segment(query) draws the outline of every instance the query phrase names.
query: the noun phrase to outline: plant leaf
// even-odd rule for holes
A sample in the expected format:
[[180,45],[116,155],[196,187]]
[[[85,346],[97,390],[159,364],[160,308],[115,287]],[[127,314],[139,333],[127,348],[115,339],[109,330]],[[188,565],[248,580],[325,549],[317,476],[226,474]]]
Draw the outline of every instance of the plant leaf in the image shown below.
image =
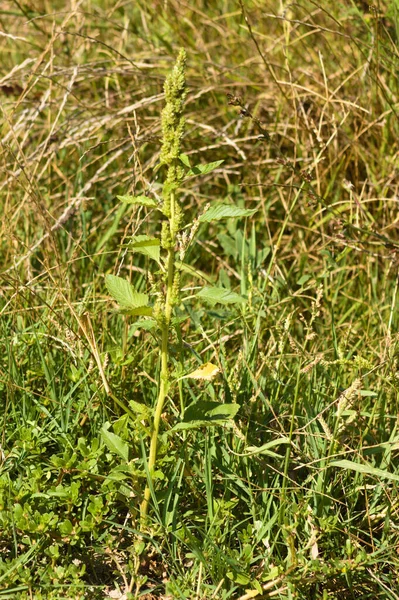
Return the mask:
[[151,317],[153,314],[153,308],[148,306],[143,306],[132,309],[121,309],[121,313],[126,315],[135,316],[146,316]]
[[218,374],[220,370],[218,366],[209,362],[204,364],[199,368],[195,370],[181,378],[182,379],[187,378],[205,380],[210,380],[214,378]]
[[247,217],[253,215],[258,209],[245,209],[234,205],[221,203],[216,203],[208,209],[205,213],[200,216],[199,221],[202,222],[210,222],[219,220],[227,218],[232,218]]
[[[126,311],[130,311],[138,309],[142,309],[148,305],[148,295],[136,292],[134,287],[126,280],[120,277],[112,275],[106,275],[105,280],[106,286],[110,295],[116,300],[122,310]],[[136,314],[151,314],[152,310],[148,309],[147,311],[133,313]]]
[[184,414],[184,418],[182,422],[176,424],[168,433],[179,430],[197,429],[212,426],[222,426],[229,425],[241,406],[237,403],[225,404],[217,402],[200,400],[193,403],[187,408]]
[[157,208],[158,206],[157,202],[153,199],[143,195],[136,196],[130,195],[123,195],[121,196],[117,196],[118,200],[124,203]]
[[228,426],[231,425],[231,420],[218,420],[198,420],[187,422],[179,422],[172,428],[168,432],[168,434],[172,433],[176,431],[181,431],[199,429],[206,427]]
[[263,445],[258,447],[256,446],[250,446],[246,447],[244,456],[251,456],[259,454],[268,454],[275,455],[275,452],[270,452],[270,448],[283,444],[290,444],[289,438],[285,437],[276,439],[266,443]]
[[210,276],[202,271],[196,269],[190,265],[187,264],[179,261],[176,261],[176,267],[180,270],[194,277],[199,279],[203,279],[209,283],[211,283],[215,280],[215,276]]
[[159,262],[160,256],[160,239],[144,235],[133,236],[128,246],[134,250],[134,251],[148,256],[157,262]]
[[180,161],[187,167],[190,168],[191,166],[189,158],[187,154],[183,153],[182,152],[179,156]]
[[235,303],[245,303],[246,299],[242,296],[225,288],[217,287],[212,287],[206,286],[195,295],[197,296],[213,305],[217,303],[223,304],[225,305]]
[[399,476],[382,469],[376,468],[368,464],[361,464],[348,460],[339,460],[337,461],[331,461],[331,466],[342,468],[346,470],[350,470],[375,477],[380,478],[390,479],[395,481],[399,481]]
[[120,436],[116,435],[108,430],[109,423],[105,423],[101,430],[101,435],[104,442],[107,447],[110,451],[115,453],[119,455],[124,461],[128,462],[129,456],[129,447],[127,442],[123,440]]
[[223,160],[218,160],[220,161],[215,161],[210,163],[204,164],[199,164],[194,166],[187,172],[186,177],[190,177],[200,175],[204,175],[209,173],[215,169],[219,166],[225,161]]
[[132,325],[129,330],[129,338],[133,335],[139,330],[143,330],[148,331],[156,327],[157,323],[155,320],[149,319],[143,319],[137,321],[133,324]]
[[149,419],[151,415],[151,411],[150,408],[143,404],[135,401],[133,400],[129,400],[129,405],[134,413],[141,419]]
[[199,400],[188,406],[184,414],[183,422],[198,421],[198,420],[205,421],[225,420],[233,418],[240,408],[239,404],[233,403],[228,404],[205,400]]

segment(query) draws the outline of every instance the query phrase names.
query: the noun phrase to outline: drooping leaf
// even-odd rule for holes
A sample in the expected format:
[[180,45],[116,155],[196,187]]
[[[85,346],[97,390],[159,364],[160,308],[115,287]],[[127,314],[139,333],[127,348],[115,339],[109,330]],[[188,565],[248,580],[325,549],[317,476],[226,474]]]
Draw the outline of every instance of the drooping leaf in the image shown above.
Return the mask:
[[396,475],[385,470],[380,469],[368,464],[361,464],[348,460],[337,460],[330,463],[332,467],[333,466],[341,468],[347,470],[351,470],[360,473],[378,478],[389,479],[396,481],[399,481],[399,475]]
[[[105,278],[105,282],[109,293],[119,305],[122,310],[127,311],[140,311],[131,314],[151,315],[151,310],[148,306],[148,296],[145,294],[136,292],[134,287],[126,280],[124,278],[112,275],[107,275]],[[143,312],[139,310],[144,308],[148,308],[148,310]]]
[[242,296],[225,288],[217,287],[209,287],[205,287],[196,294],[196,296],[208,302],[213,305],[217,303],[224,304],[224,305],[236,303],[245,303],[246,299]]
[[210,222],[219,220],[227,218],[234,218],[247,217],[253,215],[258,209],[245,209],[234,205],[222,203],[216,203],[208,209],[205,213],[200,216],[199,221],[202,222]]
[[221,165],[224,161],[225,160],[218,160],[220,161],[215,161],[210,163],[204,164],[200,164],[196,165],[189,170],[185,176],[190,177],[200,175],[204,175],[209,173]]
[[159,262],[160,256],[160,239],[144,235],[139,235],[133,237],[130,241],[129,245],[134,251],[148,256],[157,262]]
[[101,435],[104,442],[108,449],[112,452],[118,454],[121,458],[127,462],[129,458],[129,447],[127,442],[123,440],[120,436],[116,435],[108,430],[109,423],[105,423],[101,430]]
[[124,203],[157,208],[158,206],[157,202],[153,199],[143,195],[134,196],[132,195],[123,195],[121,196],[117,196],[118,200]]

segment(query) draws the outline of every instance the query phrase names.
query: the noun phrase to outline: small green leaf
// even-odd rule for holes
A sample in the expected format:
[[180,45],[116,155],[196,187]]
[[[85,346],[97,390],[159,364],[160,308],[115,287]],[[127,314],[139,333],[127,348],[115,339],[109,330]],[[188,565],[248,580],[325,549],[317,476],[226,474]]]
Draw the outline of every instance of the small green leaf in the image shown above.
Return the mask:
[[227,204],[221,203],[217,203],[210,207],[205,213],[200,216],[199,221],[202,222],[210,222],[219,220],[227,218],[234,218],[247,217],[253,215],[258,209],[246,209],[238,207],[234,205]]
[[254,579],[251,581],[251,585],[256,589],[252,591],[257,593],[255,594],[254,592],[254,597],[259,594],[260,595],[264,594],[263,593],[263,591],[262,587],[258,581],[259,580]]
[[112,433],[113,432],[108,431],[109,423],[105,423],[101,430],[101,435],[104,442],[107,447],[110,451],[119,455],[124,461],[128,462],[129,456],[129,450],[128,443],[119,436]]
[[341,468],[345,470],[351,470],[360,473],[378,478],[390,479],[395,481],[399,481],[399,476],[382,469],[376,468],[371,465],[367,464],[359,464],[349,460],[339,460],[337,461],[333,461],[330,463],[332,467],[333,466]]
[[248,585],[251,581],[249,576],[243,573],[241,573],[237,571],[228,571],[226,574],[229,579],[241,585]]
[[70,520],[68,519],[67,519],[58,524],[58,528],[61,534],[61,535],[65,536],[70,535],[73,530],[73,526]]
[[186,167],[190,168],[191,166],[189,158],[187,154],[183,153],[179,155],[180,162],[181,161]]
[[124,203],[157,208],[158,206],[157,202],[153,199],[143,195],[136,196],[128,195],[123,195],[121,196],[117,196],[118,200]]
[[221,165],[224,161],[225,160],[220,160],[218,161],[217,161],[205,164],[200,164],[196,165],[193,167],[187,172],[186,176],[189,177],[200,175],[204,175],[209,173]]
[[133,400],[129,400],[129,405],[134,413],[136,413],[136,415],[142,419],[149,419],[151,415],[151,411],[150,408],[143,404],[135,401]]
[[225,305],[235,303],[245,303],[246,299],[242,296],[225,288],[217,287],[209,287],[205,287],[196,294],[196,296],[208,302],[213,305],[217,303],[223,304]]
[[311,275],[303,275],[296,283],[298,284],[296,285],[302,286],[309,281],[312,277]]
[[[149,308],[143,312],[142,308],[147,308],[148,302],[148,295],[136,292],[133,286],[126,280],[120,277],[112,275],[106,275],[105,280],[106,286],[110,295],[116,300],[122,310],[127,311],[131,314],[151,315],[152,309]],[[135,312],[129,312],[131,311],[137,311]]]
[[132,325],[129,330],[129,338],[133,335],[134,335],[136,331],[141,330],[149,331],[157,326],[157,322],[155,320],[149,319],[141,319],[132,324]]
[[133,236],[128,246],[134,251],[148,256],[157,262],[159,262],[160,254],[160,239],[144,235]]

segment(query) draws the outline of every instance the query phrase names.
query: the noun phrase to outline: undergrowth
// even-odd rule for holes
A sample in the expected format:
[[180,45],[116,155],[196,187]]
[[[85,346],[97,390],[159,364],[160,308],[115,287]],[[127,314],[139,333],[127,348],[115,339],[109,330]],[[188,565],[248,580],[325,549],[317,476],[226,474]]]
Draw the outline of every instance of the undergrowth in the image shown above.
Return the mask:
[[[51,2],[40,0],[34,3],[5,1],[0,9],[2,61],[0,75],[2,122],[1,146],[0,397],[2,409],[0,468],[0,598],[62,598],[330,599],[398,598],[398,303],[398,1],[369,6],[362,2],[296,4],[273,1],[177,2]],[[179,153],[179,199],[187,228],[175,233],[173,260],[181,278],[170,321],[167,376],[170,380],[160,419],[155,468],[149,468],[148,453],[161,379],[160,344],[163,330],[151,312],[165,290],[165,267],[151,240],[160,234],[159,206],[165,198],[165,173],[160,164],[164,80],[172,70],[181,47],[186,53],[185,131]],[[115,281],[143,300],[141,315],[117,310]],[[237,218],[210,219],[215,206],[227,206]],[[139,519],[145,493],[145,519]]]

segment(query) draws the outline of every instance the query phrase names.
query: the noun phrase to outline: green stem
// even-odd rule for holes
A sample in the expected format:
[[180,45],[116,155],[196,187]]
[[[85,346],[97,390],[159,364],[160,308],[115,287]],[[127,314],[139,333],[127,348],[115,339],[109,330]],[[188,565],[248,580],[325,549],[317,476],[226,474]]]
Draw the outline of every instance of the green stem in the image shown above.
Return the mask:
[[285,457],[284,466],[282,486],[281,494],[280,511],[280,525],[284,525],[286,520],[285,516],[286,514],[286,497],[288,476],[291,454],[291,447],[294,430],[295,421],[298,397],[299,391],[300,369],[298,371],[294,397],[292,409],[290,426],[289,435],[289,442],[287,445]]
[[[175,269],[175,237],[174,232],[175,198],[175,194],[171,193],[171,216],[169,220],[171,239],[167,257],[167,285],[164,314],[164,319],[162,327],[161,360],[161,368],[159,392],[154,415],[148,463],[149,477],[152,482],[153,472],[156,461],[159,430],[161,417],[169,385],[169,373],[168,369],[169,357],[169,339],[170,323],[173,305],[173,289]],[[151,493],[150,487],[148,484],[145,489],[144,496],[140,509],[140,516],[142,526],[146,524]]]

